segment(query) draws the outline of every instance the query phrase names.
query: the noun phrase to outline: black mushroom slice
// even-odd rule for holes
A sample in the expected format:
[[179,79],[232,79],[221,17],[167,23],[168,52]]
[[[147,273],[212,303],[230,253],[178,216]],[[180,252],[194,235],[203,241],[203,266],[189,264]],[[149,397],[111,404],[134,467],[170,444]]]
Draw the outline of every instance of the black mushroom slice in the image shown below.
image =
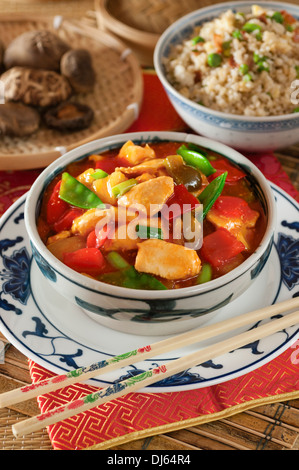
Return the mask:
[[51,109],[45,113],[44,118],[45,124],[50,128],[62,131],[76,131],[87,128],[89,127],[94,117],[94,112],[89,106],[78,103],[70,102],[66,102],[61,104],[55,108]]
[[4,64],[6,69],[16,66],[21,66],[48,70],[59,71],[60,65],[60,59],[65,52],[70,49],[70,46],[57,35],[47,30],[36,30],[32,31],[28,31],[16,37],[7,47],[4,54]]
[[67,52],[63,55],[61,59],[60,70],[62,75],[66,77],[69,81],[74,91],[78,93],[84,93],[92,91],[95,83],[95,72],[93,66],[91,56],[88,50],[82,49],[72,49]]
[[21,103],[5,103],[0,105],[0,136],[21,137],[25,136],[30,135],[36,131],[39,127],[40,121],[40,116],[38,112],[34,109]]
[[33,69],[22,67],[13,67],[2,74],[0,78],[4,88],[5,101],[16,101],[30,106],[43,107],[55,106],[63,102],[69,98],[72,93],[72,89],[67,79],[54,71]]

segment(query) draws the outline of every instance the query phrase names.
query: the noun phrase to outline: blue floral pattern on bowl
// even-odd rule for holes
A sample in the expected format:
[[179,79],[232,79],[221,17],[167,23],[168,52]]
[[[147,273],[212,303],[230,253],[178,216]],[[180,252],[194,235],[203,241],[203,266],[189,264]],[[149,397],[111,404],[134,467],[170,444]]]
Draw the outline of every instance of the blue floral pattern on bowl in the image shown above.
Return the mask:
[[[54,292],[41,292],[38,299],[36,293],[40,291],[40,287],[33,284],[38,278],[36,274],[40,268],[34,268],[30,243],[23,222],[16,223],[17,218],[21,222],[25,197],[14,205],[1,220],[0,233],[0,263],[1,283],[0,302],[2,307],[0,315],[0,330],[31,358],[51,370],[62,373],[110,357],[113,352],[109,352],[100,345],[108,331],[98,325],[99,333],[97,344],[92,342],[92,331],[96,328],[84,322],[77,327],[81,334],[74,330],[78,317],[72,322],[65,323],[58,320],[65,315],[78,315],[73,307],[68,310],[72,313],[67,313],[68,304],[65,300],[59,301],[59,296]],[[151,391],[176,391],[188,388],[199,388],[243,374],[279,353],[295,340],[299,333],[299,326],[285,330],[284,335],[278,335],[270,346],[260,341],[247,345],[243,350],[242,357],[246,350],[245,365],[236,351],[217,359],[206,362],[160,382],[148,390]],[[276,273],[280,278],[275,291],[271,294],[274,302],[299,295],[298,258],[299,254],[298,221],[299,208],[298,204],[277,187],[273,186],[280,210],[274,242],[274,251],[272,250],[270,258],[277,259]],[[116,372],[112,378],[93,379],[92,384],[106,385],[113,383],[117,385],[122,379],[155,367],[165,360],[159,358],[126,367]],[[119,340],[117,334],[108,332],[111,337],[109,341],[116,344]],[[55,304],[53,310],[56,314],[56,304],[57,300],[61,311],[53,316],[51,307],[52,299]],[[232,354],[237,355],[233,362],[229,359]],[[128,344],[122,352],[132,349]],[[132,336],[125,340],[131,344]],[[154,304],[149,308],[156,309]],[[17,314],[18,322],[14,321]],[[47,268],[44,274],[48,276]],[[86,329],[84,339],[84,324]],[[231,366],[236,361],[236,365]]]

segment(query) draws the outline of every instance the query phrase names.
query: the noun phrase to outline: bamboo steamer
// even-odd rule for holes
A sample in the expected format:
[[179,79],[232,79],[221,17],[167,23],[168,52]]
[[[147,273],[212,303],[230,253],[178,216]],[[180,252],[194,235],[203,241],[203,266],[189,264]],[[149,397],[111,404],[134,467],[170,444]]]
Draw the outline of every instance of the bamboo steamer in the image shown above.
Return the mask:
[[123,132],[134,122],[139,113],[143,95],[143,84],[142,73],[137,58],[122,42],[107,32],[100,31],[96,28],[88,25],[83,21],[75,19],[70,20],[59,16],[37,16],[13,13],[9,15],[2,14],[0,22],[1,39],[5,47],[16,37],[26,31],[42,29],[47,29],[54,32],[74,48],[87,48],[91,54],[96,75],[96,82],[93,92],[75,95],[74,100],[90,106],[94,111],[95,116],[90,128],[75,132],[61,132],[47,128],[41,124],[40,129],[30,136],[21,138],[3,137],[0,141],[0,170],[28,169],[45,167],[65,152],[96,139]]
[[220,3],[209,0],[184,0],[183,2],[178,0],[95,0],[95,9],[98,27],[103,30],[109,31],[126,42],[127,45],[132,48],[142,65],[149,66],[153,66],[153,54],[155,46],[160,36],[168,26],[181,17],[193,11],[213,3]]

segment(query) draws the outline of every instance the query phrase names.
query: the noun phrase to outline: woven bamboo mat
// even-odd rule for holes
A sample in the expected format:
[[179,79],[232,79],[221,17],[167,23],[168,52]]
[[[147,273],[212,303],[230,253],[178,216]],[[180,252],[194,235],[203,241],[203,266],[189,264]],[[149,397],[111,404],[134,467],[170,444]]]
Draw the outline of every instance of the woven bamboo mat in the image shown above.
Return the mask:
[[[182,450],[186,451],[199,450],[299,450],[299,399],[293,401],[263,405],[229,417],[208,423],[155,436],[130,442],[113,448],[110,450],[166,450],[171,451]],[[40,412],[36,400],[32,399],[5,409],[0,410],[0,450],[52,450],[52,446],[46,429],[21,438],[14,438],[10,426],[17,421],[36,415]],[[4,364],[0,364],[0,393],[31,383],[27,358],[6,340],[0,332],[0,340],[6,347]],[[285,165],[286,169],[290,168],[289,161],[296,165],[296,160],[290,156]]]
[[36,14],[40,12],[51,16],[56,15],[70,16],[80,18],[85,16],[94,9],[94,0],[54,0],[50,1],[46,0],[0,0],[0,14],[7,13],[19,13],[23,12],[27,14],[31,13]]

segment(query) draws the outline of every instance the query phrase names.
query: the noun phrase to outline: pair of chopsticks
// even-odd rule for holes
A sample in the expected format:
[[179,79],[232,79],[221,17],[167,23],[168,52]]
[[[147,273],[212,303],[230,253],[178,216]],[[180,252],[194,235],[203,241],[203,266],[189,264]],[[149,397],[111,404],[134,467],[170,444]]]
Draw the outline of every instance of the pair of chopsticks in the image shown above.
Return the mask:
[[299,305],[299,297],[298,297],[223,321],[210,326],[200,328],[158,342],[93,364],[40,382],[4,393],[0,397],[0,408],[9,406],[70,385],[74,383],[78,383],[122,367],[136,363],[137,361],[155,357],[164,353],[233,331],[249,324],[253,324],[280,314],[285,314],[262,325],[254,327],[247,331],[171,361],[165,364],[99,390],[93,393],[44,413],[13,425],[12,430],[15,436],[19,437],[38,430],[92,408],[135,391],[224,354],[244,346],[299,323],[299,310],[294,311]]

